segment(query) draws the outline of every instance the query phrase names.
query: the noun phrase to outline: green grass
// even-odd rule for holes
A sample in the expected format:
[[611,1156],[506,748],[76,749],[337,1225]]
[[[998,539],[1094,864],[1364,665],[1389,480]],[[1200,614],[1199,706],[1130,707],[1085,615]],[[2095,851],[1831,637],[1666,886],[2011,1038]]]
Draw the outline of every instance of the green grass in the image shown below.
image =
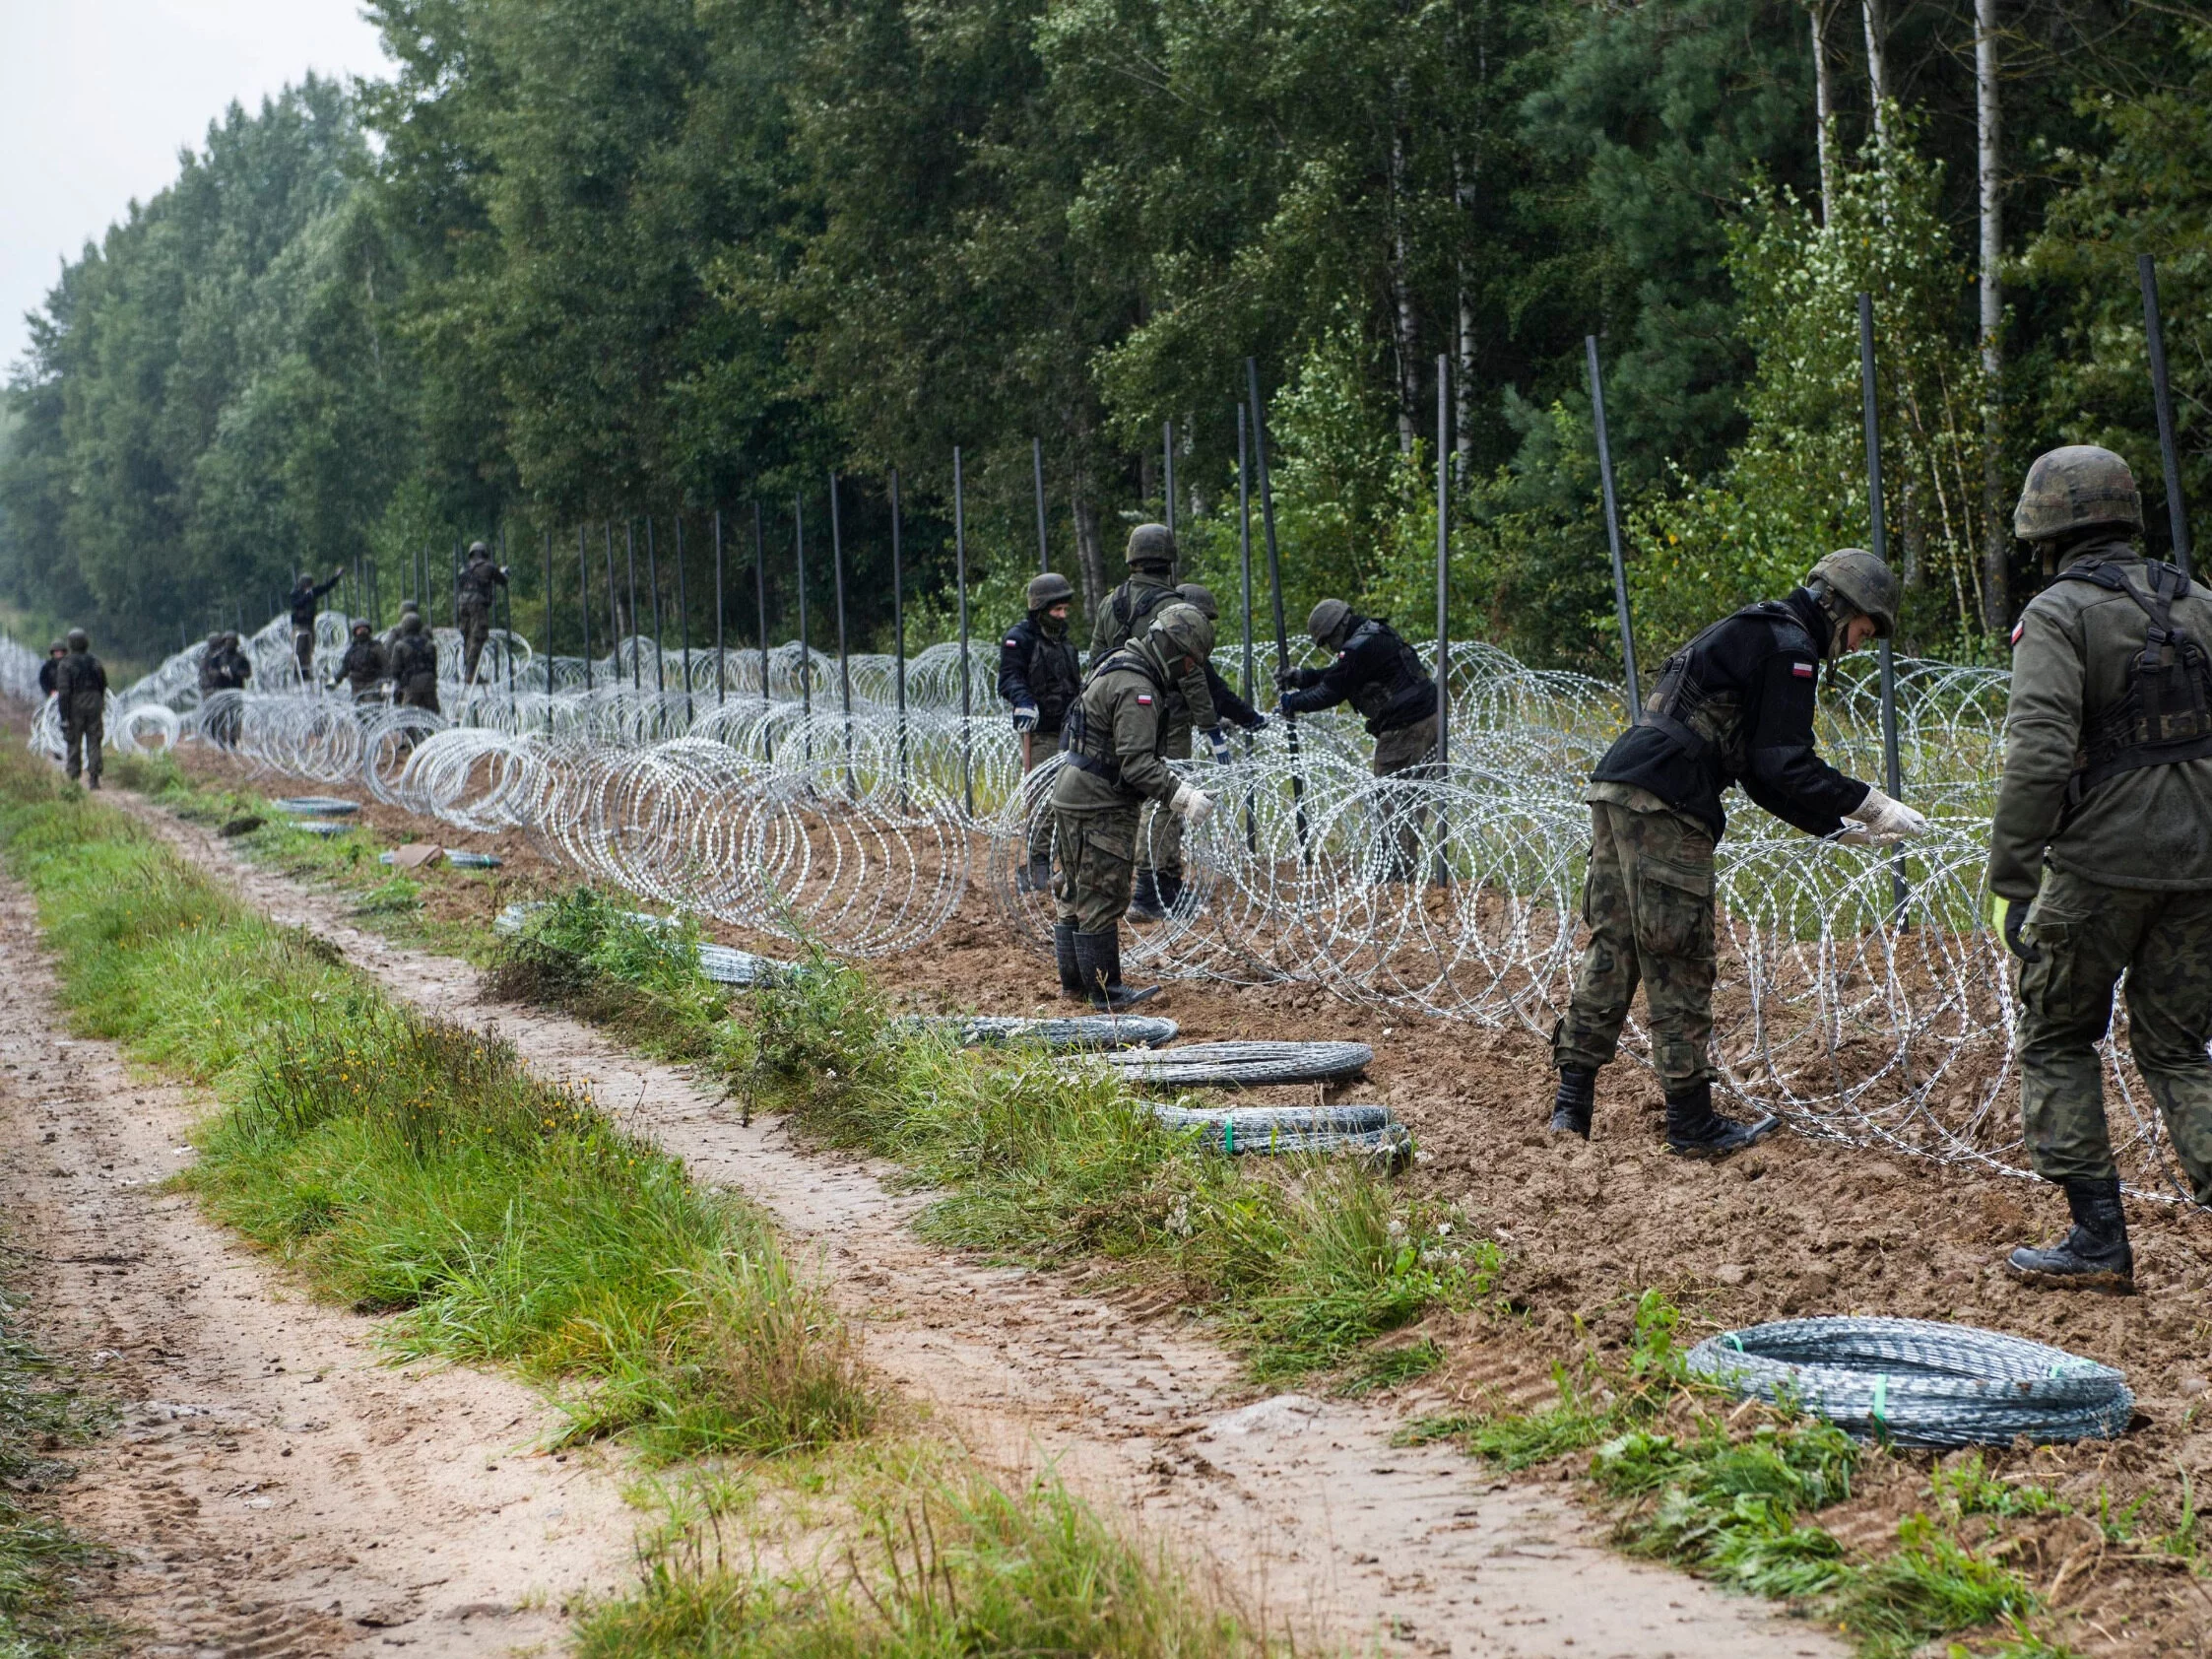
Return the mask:
[[700,937],[694,920],[683,916],[658,927],[644,924],[626,904],[590,887],[576,887],[528,916],[520,933],[500,947],[488,975],[488,989],[494,997],[563,1009],[602,1025],[618,1026],[632,1044],[669,1059],[699,1060],[714,1052],[714,1028],[729,1012],[723,990],[700,971],[695,951]]
[[883,998],[858,970],[817,955],[801,974],[751,996],[749,1025],[726,1024],[716,1039],[720,1062],[759,1107],[788,1110],[817,1137],[890,1158],[944,1194],[922,1215],[921,1231],[937,1241],[1043,1264],[1102,1257],[1178,1288],[1207,1308],[1246,1353],[1256,1380],[1270,1383],[1341,1369],[1346,1387],[1376,1387],[1433,1361],[1433,1350],[1365,1357],[1367,1344],[1445,1308],[1467,1308],[1488,1295],[1501,1263],[1494,1243],[1464,1237],[1452,1211],[1399,1196],[1386,1177],[1348,1161],[1289,1161],[1274,1169],[1200,1154],[1193,1136],[1164,1129],[1124,1085],[1103,1073],[1062,1067],[1037,1050],[964,1050],[941,1035],[891,1026]]
[[777,1574],[762,1572],[725,1539],[713,1518],[682,1526],[650,1553],[636,1593],[590,1611],[579,1624],[578,1659],[946,1659],[959,1655],[1085,1655],[1108,1659],[1268,1659],[1292,1652],[1289,1642],[1268,1639],[1202,1592],[1165,1559],[1129,1541],[1052,1480],[1012,1490],[970,1471],[900,1483],[862,1505],[842,1550],[821,1552],[812,1566]]
[[1957,1525],[1968,1515],[2032,1516],[2064,1506],[2042,1488],[1991,1481],[1978,1456],[1931,1472],[1927,1508],[1903,1520],[1888,1554],[1858,1561],[1814,1517],[1851,1497],[1854,1473],[1872,1452],[1818,1418],[1760,1410],[1747,1418],[1734,1401],[1688,1376],[1675,1337],[1680,1314],[1655,1291],[1639,1300],[1634,1341],[1625,1361],[1609,1368],[1591,1356],[1576,1369],[1560,1369],[1558,1402],[1537,1414],[1466,1414],[1423,1421],[1407,1432],[1412,1440],[1450,1439],[1509,1471],[1588,1450],[1587,1476],[1614,1522],[1613,1541],[1630,1553],[1667,1561],[1739,1590],[1787,1602],[1850,1636],[1864,1659],[1902,1659],[1937,1639],[1972,1630],[2004,1629],[1994,1650],[2019,1656],[2057,1655],[2027,1625],[2043,1608],[2032,1586],[1991,1552],[1961,1541]]
[[107,1652],[120,1634],[74,1604],[74,1575],[98,1559],[101,1552],[67,1531],[27,1498],[69,1480],[74,1467],[48,1453],[87,1443],[109,1425],[106,1408],[88,1401],[57,1377],[53,1362],[21,1335],[19,1304],[0,1294],[0,1655],[7,1659],[55,1659]]
[[317,941],[250,913],[113,810],[55,786],[50,771],[0,760],[0,853],[33,895],[62,969],[64,998],[82,1029],[213,1090],[222,1107],[199,1136],[202,1157],[188,1180],[214,1214],[277,1253],[325,1297],[394,1315],[383,1335],[395,1354],[506,1362],[554,1389],[574,1436],[627,1430],[656,1453],[774,1452],[859,1434],[875,1410],[844,1332],[815,1290],[793,1275],[763,1215],[740,1199],[692,1183],[679,1161],[622,1133],[587,1096],[530,1077],[503,1042],[399,1008]]

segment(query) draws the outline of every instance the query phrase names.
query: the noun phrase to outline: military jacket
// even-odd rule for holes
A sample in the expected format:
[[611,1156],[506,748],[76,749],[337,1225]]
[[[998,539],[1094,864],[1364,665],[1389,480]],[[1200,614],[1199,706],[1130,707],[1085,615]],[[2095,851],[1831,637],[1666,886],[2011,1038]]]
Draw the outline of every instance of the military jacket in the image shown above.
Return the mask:
[[88,652],[73,651],[61,659],[55,674],[55,691],[67,703],[97,706],[108,688],[103,668],[97,657]]
[[388,659],[389,671],[393,679],[402,684],[423,676],[435,677],[437,666],[436,645],[430,635],[426,631],[411,635],[403,634],[393,646]]
[[1054,806],[1071,811],[1094,811],[1133,805],[1148,798],[1167,804],[1179,785],[1165,756],[1168,723],[1181,695],[1155,652],[1143,641],[1115,652],[1095,668],[1066,725],[1064,765],[1054,781]]
[[389,671],[385,651],[371,638],[355,640],[349,646],[341,661],[339,673],[357,695],[371,692],[380,681],[386,678]]
[[998,695],[1012,706],[1033,706],[1038,712],[1037,731],[1056,734],[1063,726],[1067,712],[1080,691],[1081,675],[1073,644],[1065,627],[1057,634],[1045,628],[1034,612],[1010,628],[1001,643]]
[[1364,718],[1370,736],[1411,725],[1437,712],[1437,689],[1408,645],[1385,623],[1377,619],[1356,619],[1334,662],[1321,671],[1299,670],[1282,700],[1284,709],[1292,714],[1318,711],[1348,701]]
[[294,589],[290,600],[291,623],[295,628],[313,628],[319,609],[319,601],[337,585],[342,576],[335,575],[318,585]]
[[509,578],[491,560],[473,561],[465,566],[459,579],[458,604],[463,609],[489,610],[494,602],[497,587],[506,586]]
[[[2003,769],[1992,826],[1987,884],[1994,895],[2023,901],[2037,894],[2045,861],[2079,877],[2114,887],[2160,891],[2212,891],[2212,757],[2120,771],[2083,793],[2072,787],[2076,768],[2087,759],[2085,735],[2126,696],[2131,662],[2145,647],[2151,621],[2125,594],[2071,578],[2054,582],[2028,603],[2014,630]],[[2201,645],[2212,649],[2212,590],[2193,582],[2171,606],[2172,620]],[[2067,570],[2095,558],[2147,591],[2147,564],[2124,539],[2086,547],[2067,561]]]

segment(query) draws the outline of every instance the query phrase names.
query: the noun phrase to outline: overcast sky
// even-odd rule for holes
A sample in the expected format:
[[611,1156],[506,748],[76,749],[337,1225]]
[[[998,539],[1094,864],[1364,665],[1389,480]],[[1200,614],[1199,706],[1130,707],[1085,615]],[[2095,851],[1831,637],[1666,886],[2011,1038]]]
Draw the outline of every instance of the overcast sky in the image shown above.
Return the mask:
[[0,0],[0,369],[13,365],[27,347],[24,313],[37,306],[58,276],[59,263],[124,214],[131,199],[148,199],[175,177],[179,148],[202,144],[208,123],[235,99],[250,107],[311,68],[326,75],[384,73],[375,32],[359,17],[357,0]]

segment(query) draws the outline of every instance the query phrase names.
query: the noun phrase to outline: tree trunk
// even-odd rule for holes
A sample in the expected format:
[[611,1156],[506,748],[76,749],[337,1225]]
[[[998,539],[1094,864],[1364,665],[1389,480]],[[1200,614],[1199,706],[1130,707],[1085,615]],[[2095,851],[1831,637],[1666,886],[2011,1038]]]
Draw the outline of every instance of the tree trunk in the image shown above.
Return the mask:
[[[1457,267],[1457,323],[1454,359],[1456,378],[1454,389],[1455,444],[1460,484],[1464,487],[1472,459],[1472,413],[1471,392],[1474,359],[1474,318],[1466,287],[1464,254]],[[1454,162],[1455,203],[1466,224],[1471,225],[1475,202],[1475,185],[1456,156]]]
[[1980,222],[1980,336],[1983,378],[1984,515],[1982,558],[1984,623],[1992,632],[2006,630],[2011,622],[2008,571],[2009,544],[2005,526],[2001,457],[2002,422],[2002,299],[2000,287],[2002,244],[2000,156],[2000,105],[1997,82],[1996,0],[1976,0],[1976,58]]
[[1399,431],[1401,453],[1410,454],[1415,438],[1420,390],[1417,311],[1409,275],[1409,250],[1404,212],[1404,136],[1402,128],[1394,128],[1391,145],[1390,171],[1393,250],[1391,270],[1394,309],[1395,353],[1398,372]]
[[1106,578],[1099,509],[1090,497],[1086,474],[1079,477],[1073,509],[1080,582],[1086,616],[1097,618],[1112,588]]
[[1881,14],[1879,0],[1861,0],[1868,64],[1869,86],[1877,149],[1886,152],[1890,142],[1887,108],[1891,89],[1886,67],[1886,30]]
[[1829,12],[1822,0],[1815,0],[1808,11],[1815,77],[1818,168],[1819,172],[1821,225],[1826,227],[1832,220],[1834,187],[1833,133],[1834,102],[1832,73],[1825,40],[1825,34]]

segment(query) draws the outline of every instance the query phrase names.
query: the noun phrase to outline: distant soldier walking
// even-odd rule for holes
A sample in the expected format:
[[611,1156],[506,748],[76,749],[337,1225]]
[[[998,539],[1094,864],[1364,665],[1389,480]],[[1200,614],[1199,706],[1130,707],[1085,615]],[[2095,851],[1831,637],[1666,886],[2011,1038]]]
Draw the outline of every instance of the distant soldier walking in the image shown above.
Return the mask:
[[64,739],[66,775],[73,781],[83,777],[88,788],[98,791],[102,767],[102,746],[104,738],[104,701],[108,686],[102,665],[90,651],[89,638],[83,630],[71,630],[67,636],[68,653],[59,663],[54,677]]
[[[1029,580],[1026,590],[1026,616],[1008,630],[1001,643],[998,693],[1010,705],[1012,726],[1020,741],[1024,777],[1059,751],[1064,719],[1081,690],[1081,672],[1068,625],[1073,588],[1065,576],[1048,571]],[[1048,811],[1036,815],[1025,862],[1015,882],[1018,892],[1045,892],[1050,890],[1052,822]]]
[[398,639],[388,657],[388,671],[398,693],[398,700],[401,705],[440,712],[437,686],[437,659],[434,639],[425,630],[419,613],[409,613],[403,619]]
[[68,646],[64,640],[57,639],[51,642],[46,659],[41,663],[38,675],[38,685],[42,696],[50,697],[56,693],[56,675],[62,659],[67,655]]
[[[1367,732],[1377,741],[1371,768],[1376,777],[1428,781],[1438,777],[1439,701],[1437,688],[1410,647],[1384,620],[1360,616],[1344,600],[1329,598],[1314,606],[1307,629],[1316,645],[1336,655],[1327,668],[1296,667],[1279,677],[1283,693],[1280,707],[1285,716],[1314,712],[1347,702],[1365,718]],[[1378,873],[1384,881],[1406,882],[1417,876],[1419,821],[1401,808],[1396,841]]]
[[1923,833],[1926,821],[1878,789],[1838,772],[1816,755],[1813,722],[1818,666],[1894,631],[1899,588],[1888,566],[1863,550],[1844,549],[1823,558],[1786,599],[1755,604],[1704,630],[1665,663],[1643,710],[1603,757],[1586,793],[1594,831],[1582,910],[1592,935],[1577,968],[1569,1010],[1554,1029],[1553,1055],[1560,1077],[1549,1127],[1555,1132],[1590,1137],[1596,1072],[1611,1060],[1637,985],[1645,987],[1653,1059],[1666,1097],[1666,1145],[1678,1154],[1719,1159],[1753,1144],[1778,1126],[1773,1116],[1748,1125],[1713,1110],[1710,1048],[1716,969],[1715,849],[1726,827],[1722,792],[1739,783],[1754,802],[1805,832],[1866,845]]
[[2143,526],[2139,494],[2126,463],[2102,447],[2074,446],[2048,452],[2032,465],[2014,514],[2014,534],[2042,552],[2057,578],[2028,604],[2015,630],[2004,760],[1987,870],[1995,925],[2020,961],[2018,1041],[2025,1135],[2035,1172],[2063,1186],[2073,1227],[2055,1246],[2014,1249],[2007,1265],[2031,1284],[2127,1287],[2133,1266],[2104,1103],[2103,1065],[2094,1045],[2108,1033],[2114,988],[2124,978],[2131,1051],[2198,1203],[2212,1203],[2212,594],[2173,565],[2144,558],[2131,543]]
[[1162,609],[1140,638],[1118,647],[1095,667],[1067,723],[1065,764],[1055,779],[1057,960],[1063,991],[1108,1011],[1130,1007],[1156,994],[1156,987],[1131,992],[1121,977],[1119,924],[1131,902],[1140,808],[1154,802],[1182,823],[1200,823],[1211,809],[1211,798],[1177,778],[1166,763],[1167,732],[1188,682],[1213,646],[1213,625],[1195,608],[1178,603]]
[[459,578],[456,613],[464,649],[463,676],[464,685],[475,685],[479,664],[490,629],[497,589],[508,584],[508,569],[494,564],[488,544],[480,540],[471,545],[465,568]]
[[365,619],[356,619],[351,626],[351,639],[340,665],[338,675],[331,683],[333,690],[342,682],[349,687],[356,703],[364,703],[378,699],[382,684],[389,676],[390,671],[386,653],[373,637],[370,623]]
[[318,586],[305,572],[297,576],[291,598],[290,609],[294,653],[302,686],[312,685],[316,622],[320,600],[342,580],[344,572],[340,570]]

